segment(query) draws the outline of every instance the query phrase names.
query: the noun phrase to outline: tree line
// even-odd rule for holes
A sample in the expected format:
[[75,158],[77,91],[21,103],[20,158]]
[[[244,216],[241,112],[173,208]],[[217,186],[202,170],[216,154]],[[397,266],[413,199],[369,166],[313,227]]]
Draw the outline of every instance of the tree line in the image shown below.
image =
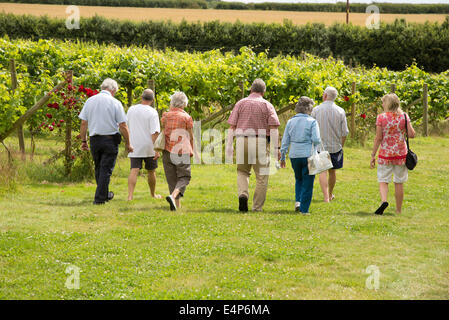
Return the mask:
[[[290,11],[330,12],[346,12],[346,2],[328,3],[278,3],[274,2],[254,3],[232,2],[225,2],[218,0],[1,0],[1,2],[48,4],[75,5],[98,6],[135,7],[164,8],[180,8],[203,9],[209,8],[233,10],[267,10]],[[379,7],[381,13],[404,14],[449,14],[449,4],[409,4],[405,3],[381,3],[373,2],[373,4]],[[361,13],[365,13],[366,9],[369,4],[357,3],[351,3],[350,8],[350,12]]]
[[433,23],[417,24],[399,20],[391,24],[381,24],[379,29],[369,29],[365,27],[342,24],[337,24],[327,27],[323,24],[293,25],[289,20],[282,24],[244,23],[225,23],[217,21],[207,22],[188,22],[184,21],[180,23],[152,21],[136,22],[113,20],[97,16],[90,18],[81,18],[80,29],[67,29],[64,19],[7,14],[1,13],[0,18],[0,36],[37,40],[50,38],[89,41],[101,43],[112,43],[122,46],[127,45],[148,46],[159,49],[170,48],[182,51],[198,51],[202,52],[214,49],[225,51],[237,51],[243,46],[249,46],[256,52],[267,52],[269,56],[283,55],[299,55],[304,51],[325,58],[331,56],[343,59],[347,63],[359,64],[369,67],[377,66],[386,67],[392,70],[401,70],[414,63],[428,72],[442,72],[449,69],[449,17],[443,24]]
[[43,4],[74,5],[97,6],[131,7],[165,8],[174,8],[207,9],[208,7],[206,0],[1,0],[0,2],[26,3],[31,4]]
[[[273,2],[253,3],[231,2],[226,2],[220,1],[215,6],[216,9],[247,10],[267,10],[290,11],[323,12],[346,12],[347,6],[346,2],[328,3],[279,3]],[[373,4],[379,7],[381,13],[402,14],[444,14],[449,13],[449,4],[420,4],[398,3],[381,3],[373,2]],[[365,13],[369,4],[361,3],[350,3],[350,11],[357,13]]]

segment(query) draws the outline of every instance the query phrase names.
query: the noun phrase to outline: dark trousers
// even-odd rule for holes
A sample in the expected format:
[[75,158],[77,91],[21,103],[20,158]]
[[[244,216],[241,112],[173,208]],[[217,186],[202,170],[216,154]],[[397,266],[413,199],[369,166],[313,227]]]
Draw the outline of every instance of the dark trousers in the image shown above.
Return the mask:
[[300,212],[304,213],[308,213],[309,208],[311,203],[313,192],[313,188],[315,176],[313,175],[309,175],[307,158],[291,158],[291,162],[295,175],[296,182],[295,187],[295,198],[297,202],[300,202]]
[[118,145],[111,136],[92,136],[90,139],[90,147],[95,166],[95,175],[97,186],[95,197],[95,202],[107,202],[108,197],[110,178],[114,169],[118,153]]

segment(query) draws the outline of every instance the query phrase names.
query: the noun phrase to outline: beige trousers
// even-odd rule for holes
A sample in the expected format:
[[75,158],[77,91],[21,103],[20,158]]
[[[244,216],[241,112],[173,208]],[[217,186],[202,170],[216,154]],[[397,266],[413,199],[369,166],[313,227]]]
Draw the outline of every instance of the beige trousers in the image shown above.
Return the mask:
[[249,180],[251,173],[251,168],[253,168],[256,175],[256,187],[254,193],[252,211],[262,211],[263,206],[266,199],[267,188],[268,184],[270,160],[269,153],[269,144],[261,145],[257,138],[251,138],[243,137],[241,138],[237,138],[236,156],[237,164],[237,180],[239,197],[242,196],[249,198]]

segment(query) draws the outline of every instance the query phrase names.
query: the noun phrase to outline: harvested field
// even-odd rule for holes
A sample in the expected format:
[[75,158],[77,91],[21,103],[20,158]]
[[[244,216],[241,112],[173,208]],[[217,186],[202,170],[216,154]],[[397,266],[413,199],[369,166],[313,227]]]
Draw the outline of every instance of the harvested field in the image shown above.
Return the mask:
[[[295,24],[305,24],[309,22],[324,23],[328,25],[338,22],[344,23],[346,14],[342,13],[316,12],[261,11],[237,10],[182,9],[160,8],[106,7],[79,6],[81,17],[91,17],[96,15],[100,15],[108,18],[125,19],[136,21],[151,20],[159,21],[162,20],[170,20],[174,22],[180,22],[184,19],[187,21],[208,21],[219,20],[225,22],[234,22],[238,20],[245,23],[259,22],[272,23],[282,23],[285,19],[290,20]],[[45,15],[62,18],[68,17],[66,10],[67,6],[61,5],[15,4],[14,3],[0,3],[0,12],[20,14]],[[381,21],[386,22],[393,22],[394,20],[403,18],[410,22],[414,22],[423,23],[427,21],[436,22],[444,22],[446,15],[442,14],[381,14]],[[365,22],[369,15],[360,13],[352,13],[349,20],[356,25],[365,25]]]

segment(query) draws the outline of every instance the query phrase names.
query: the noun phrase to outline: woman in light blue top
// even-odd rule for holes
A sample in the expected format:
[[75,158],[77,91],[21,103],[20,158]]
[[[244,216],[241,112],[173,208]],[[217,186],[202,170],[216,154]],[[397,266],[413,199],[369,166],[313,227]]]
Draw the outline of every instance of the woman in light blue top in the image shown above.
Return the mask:
[[316,147],[321,144],[320,134],[318,124],[316,120],[310,116],[314,104],[313,100],[307,97],[301,97],[297,103],[295,109],[297,114],[287,122],[282,141],[281,150],[281,167],[285,169],[285,157],[290,147],[289,156],[296,178],[295,193],[296,200],[295,207],[295,211],[298,211],[305,215],[309,214],[309,208],[311,203],[313,191],[314,175],[309,175],[307,158],[311,156],[312,150],[312,144]]

